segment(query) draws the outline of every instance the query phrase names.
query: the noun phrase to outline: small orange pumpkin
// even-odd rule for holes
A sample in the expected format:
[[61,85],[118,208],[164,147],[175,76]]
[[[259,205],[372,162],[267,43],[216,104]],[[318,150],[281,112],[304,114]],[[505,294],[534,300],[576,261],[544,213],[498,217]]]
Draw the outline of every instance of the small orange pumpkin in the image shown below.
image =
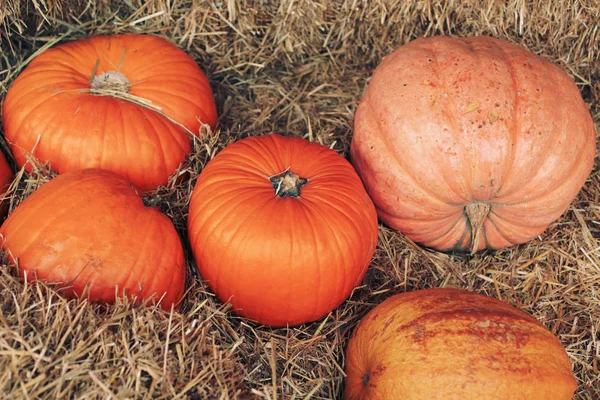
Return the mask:
[[485,248],[497,249],[529,241],[540,234],[565,211],[583,185],[593,166],[596,148],[595,128],[589,111],[572,79],[556,65],[515,45],[488,37],[453,38],[441,36],[414,40],[385,58],[373,75],[356,112],[351,150],[351,158],[377,208],[380,219],[389,226],[399,230],[414,241],[439,250],[476,251]]
[[321,145],[298,138],[271,135],[244,139],[230,145],[209,162],[200,175],[191,198],[188,223],[191,246],[201,275],[222,301],[231,303],[238,313],[262,324],[274,326],[297,325],[320,318],[341,304],[362,280],[376,247],[378,230],[376,211],[351,164],[334,151]]
[[68,297],[85,296],[91,301],[110,303],[115,301],[116,294],[134,296],[139,300],[162,299],[161,304],[164,310],[179,302],[183,296],[186,274],[183,250],[178,234],[170,220],[155,209],[145,207],[141,199],[126,180],[112,172],[96,169],[86,169],[66,173],[55,178],[37,190],[21,203],[0,228],[3,249],[14,263],[18,263],[20,274],[32,280],[38,279],[61,286]]
[[418,400],[442,399],[449,400],[570,400],[577,387],[566,352],[557,338],[533,317],[499,300],[467,291],[454,289],[429,289],[392,296],[374,308],[357,325],[348,344],[346,355],[346,380],[344,400],[380,400],[395,399]]
[[19,166],[26,165],[28,172],[32,166],[26,161],[31,154],[43,162],[50,161],[52,168],[59,173],[86,168],[101,168],[121,174],[142,191],[147,191],[167,182],[191,149],[189,133],[198,134],[202,123],[215,127],[217,120],[215,102],[207,78],[192,58],[173,44],[157,36],[126,34],[109,36],[98,36],[55,46],[36,57],[18,77],[8,92],[4,104],[4,124],[5,134]]

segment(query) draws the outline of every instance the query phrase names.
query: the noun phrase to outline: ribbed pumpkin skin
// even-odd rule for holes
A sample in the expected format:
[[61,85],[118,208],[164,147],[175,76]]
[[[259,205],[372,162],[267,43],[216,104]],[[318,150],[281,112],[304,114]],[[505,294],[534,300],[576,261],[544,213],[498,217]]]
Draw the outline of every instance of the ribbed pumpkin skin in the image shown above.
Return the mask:
[[115,285],[120,294],[134,295],[139,299],[148,299],[153,296],[156,301],[164,295],[161,305],[165,309],[169,309],[173,303],[179,302],[183,295],[186,276],[185,264],[182,246],[178,235],[169,219],[155,209],[146,207],[133,188],[121,177],[111,172],[97,169],[86,169],[66,173],[55,178],[33,193],[11,213],[0,229],[3,241],[3,247],[13,262],[18,261],[21,277],[27,271],[27,279],[38,279],[65,287],[65,294],[70,297],[85,295],[91,301],[109,303],[115,302]]
[[[238,313],[262,324],[273,326],[297,325],[320,318],[341,304],[362,280],[376,247],[378,227],[375,209],[350,163],[334,151],[318,144],[297,138],[271,135],[244,139],[228,146],[209,163],[200,175],[191,198],[188,223],[191,246],[201,275],[222,301],[231,303]],[[308,181],[301,189],[300,197],[277,197],[270,178],[288,169]]]
[[166,116],[184,126],[195,134],[199,133],[200,121],[214,127],[218,121],[213,94],[206,77],[196,63],[186,53],[164,39],[154,36],[127,34],[110,36],[98,36],[56,46],[36,57],[18,77],[8,92],[4,104],[4,127],[6,136],[19,166],[25,165],[28,153],[45,162],[50,160],[53,169],[60,173],[83,168],[101,168],[115,172],[125,177],[141,190],[146,191],[166,182],[190,151],[190,137],[182,127],[150,108],[108,95],[90,94],[92,75],[98,76],[113,71],[120,71],[131,83],[128,94],[139,97],[159,107]]
[[[528,241],[541,233],[565,211],[583,185],[592,168],[595,151],[595,130],[591,116],[576,86],[570,77],[556,65],[517,46],[488,37],[455,38],[435,37],[414,40],[386,57],[374,73],[355,115],[351,158],[377,208],[380,219],[389,226],[399,230],[414,241],[439,250],[478,250],[484,248],[502,248]],[[491,207],[479,232],[473,231],[466,210],[467,205]]]
[[370,311],[355,328],[346,351],[346,382],[344,398],[348,400],[383,400],[392,399],[415,400],[570,400],[577,387],[566,352],[557,338],[531,316],[499,300],[467,291],[452,289],[430,289],[401,294],[390,297]]

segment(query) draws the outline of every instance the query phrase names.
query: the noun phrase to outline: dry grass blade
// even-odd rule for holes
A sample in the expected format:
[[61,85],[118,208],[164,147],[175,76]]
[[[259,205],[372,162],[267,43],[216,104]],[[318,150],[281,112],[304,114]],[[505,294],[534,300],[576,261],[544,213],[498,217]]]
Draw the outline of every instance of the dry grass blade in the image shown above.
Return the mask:
[[[576,399],[600,399],[600,174],[596,166],[586,185],[569,210],[538,239],[516,248],[467,256],[447,255],[424,250],[393,231],[381,226],[379,246],[365,280],[348,301],[321,321],[289,330],[258,327],[241,320],[217,302],[198,277],[186,241],[187,206],[195,180],[206,163],[226,145],[245,136],[273,132],[304,137],[331,147],[346,156],[350,145],[353,112],[375,66],[398,46],[419,36],[441,34],[460,36],[486,34],[517,43],[558,63],[576,80],[597,124],[600,120],[600,4],[595,0],[508,1],[344,0],[321,1],[191,0],[101,0],[0,0],[0,97],[5,94],[16,75],[37,52],[57,42],[94,34],[132,32],[158,34],[186,49],[208,75],[218,103],[221,129],[196,139],[189,159],[167,186],[159,189],[146,200],[171,217],[186,246],[190,276],[189,294],[182,313],[167,314],[157,309],[138,309],[127,303],[108,308],[63,299],[50,287],[26,284],[15,277],[14,269],[6,265],[0,271],[0,392],[3,398],[174,398],[213,399],[253,398],[272,399],[337,399],[342,395],[344,351],[350,331],[367,311],[392,293],[431,287],[454,286],[492,295],[530,312],[559,337],[570,355],[579,384]],[[48,166],[38,165],[33,174],[19,174],[10,197],[12,209],[30,193],[53,176]]]

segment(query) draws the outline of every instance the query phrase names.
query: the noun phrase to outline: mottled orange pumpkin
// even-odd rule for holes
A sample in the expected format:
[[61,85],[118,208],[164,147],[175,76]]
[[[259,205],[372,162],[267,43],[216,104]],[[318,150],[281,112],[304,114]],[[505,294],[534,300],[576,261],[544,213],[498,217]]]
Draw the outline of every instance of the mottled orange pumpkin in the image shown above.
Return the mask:
[[83,168],[101,168],[115,172],[125,177],[139,189],[145,191],[166,183],[190,151],[190,134],[198,134],[202,123],[215,127],[217,118],[213,94],[206,77],[193,59],[173,44],[157,36],[126,34],[109,36],[98,36],[55,46],[36,57],[17,78],[9,90],[4,103],[4,124],[5,134],[19,166],[25,165],[31,171],[31,164],[25,162],[32,155],[44,162],[50,161],[53,169],[60,173]]
[[442,36],[414,40],[386,57],[374,73],[355,115],[351,158],[377,208],[380,219],[389,226],[399,230],[414,241],[439,250],[476,251],[485,248],[501,248],[526,242],[540,234],[567,209],[590,173],[595,155],[595,128],[589,111],[572,79],[556,65],[515,45],[488,37],[452,38]]
[[532,316],[496,299],[467,291],[454,289],[432,289],[400,294],[389,298],[369,312],[355,328],[346,351],[346,380],[344,400],[386,400],[390,399],[419,400],[441,399],[450,400],[570,400],[577,387],[566,352],[558,339]]
[[231,303],[236,312],[262,324],[274,326],[296,325],[315,320],[325,315],[342,303],[362,280],[376,247],[378,230],[376,211],[352,165],[336,152],[321,145],[298,138],[269,135],[248,138],[230,145],[210,161],[200,175],[191,198],[188,223],[191,246],[201,275],[222,301]]
[[91,301],[113,303],[116,295],[135,296],[138,300],[162,299],[161,306],[166,309],[179,302],[183,295],[186,276],[184,255],[179,236],[169,218],[152,208],[145,207],[141,199],[127,181],[115,173],[98,169],[84,169],[63,174],[46,183],[21,203],[0,228],[3,249],[13,262],[18,263],[20,275],[32,280],[38,279],[58,285],[68,297],[85,296]]

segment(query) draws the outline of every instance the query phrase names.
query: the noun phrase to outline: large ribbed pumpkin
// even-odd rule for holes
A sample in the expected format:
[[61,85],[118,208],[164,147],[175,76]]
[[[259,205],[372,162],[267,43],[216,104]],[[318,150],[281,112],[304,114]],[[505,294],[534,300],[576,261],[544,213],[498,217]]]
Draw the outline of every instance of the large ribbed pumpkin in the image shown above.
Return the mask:
[[198,134],[202,123],[215,127],[217,118],[213,94],[205,75],[191,57],[171,43],[157,36],[127,34],[110,36],[98,36],[56,46],[36,57],[18,77],[8,92],[4,104],[4,127],[6,137],[20,166],[24,165],[31,154],[43,162],[50,161],[53,169],[60,173],[83,168],[101,168],[115,172],[125,177],[139,189],[145,191],[167,182],[169,176],[175,172],[190,150],[190,134]]
[[415,400],[571,400],[577,385],[571,370],[569,358],[559,340],[533,317],[499,300],[467,291],[452,289],[429,289],[392,296],[369,312],[355,328],[346,351],[346,380],[344,400],[385,400],[392,399]]
[[209,163],[200,175],[192,195],[189,213],[189,238],[200,273],[222,301],[231,303],[236,312],[259,323],[274,326],[296,325],[315,320],[325,315],[342,303],[362,280],[376,247],[378,228],[376,211],[352,165],[336,152],[321,145],[298,138],[269,135],[244,139],[228,146]]
[[21,275],[55,284],[62,289],[67,296],[85,296],[91,301],[109,303],[114,302],[116,295],[136,296],[137,300],[162,299],[161,306],[166,309],[179,302],[183,295],[186,276],[184,256],[180,239],[171,221],[157,210],[145,207],[141,199],[125,179],[112,172],[96,169],[86,169],[66,173],[55,178],[33,193],[11,213],[0,229],[3,249],[18,266]]
[[502,248],[528,241],[541,233],[565,211],[584,183],[591,170],[595,154],[595,130],[591,116],[573,80],[556,65],[515,45],[487,37],[456,38],[434,37],[417,39],[387,56],[374,73],[355,115],[351,158],[377,208],[380,219],[389,226],[399,230],[415,241],[439,250],[475,251],[485,248]]

